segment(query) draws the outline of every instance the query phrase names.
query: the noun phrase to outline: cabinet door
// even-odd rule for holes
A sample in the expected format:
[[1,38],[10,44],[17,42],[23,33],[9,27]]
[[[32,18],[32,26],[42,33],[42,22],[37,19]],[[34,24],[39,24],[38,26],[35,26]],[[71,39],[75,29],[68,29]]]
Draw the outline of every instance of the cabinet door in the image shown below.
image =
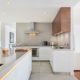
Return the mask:
[[50,56],[52,52],[52,48],[50,47],[40,47],[39,50],[39,59],[42,60],[50,60]]
[[70,8],[68,6],[67,8],[63,8],[59,9],[61,10],[61,32],[70,32],[70,19],[71,21],[70,16]]
[[60,8],[60,9],[52,24],[52,29],[53,35],[55,35],[59,33],[68,32],[70,32],[70,24],[71,26],[70,22],[71,24],[70,20],[71,22],[70,15],[70,7],[62,7],[64,8]]
[[63,51],[59,52],[61,51],[57,51],[55,52],[54,53],[53,63],[54,67],[53,65],[54,71],[55,72],[71,72],[72,70],[72,55],[74,54],[68,51]]
[[60,17],[61,13],[60,15],[61,11],[59,11],[59,12],[54,20],[52,24],[53,34],[54,35],[57,33],[61,32],[61,15]]

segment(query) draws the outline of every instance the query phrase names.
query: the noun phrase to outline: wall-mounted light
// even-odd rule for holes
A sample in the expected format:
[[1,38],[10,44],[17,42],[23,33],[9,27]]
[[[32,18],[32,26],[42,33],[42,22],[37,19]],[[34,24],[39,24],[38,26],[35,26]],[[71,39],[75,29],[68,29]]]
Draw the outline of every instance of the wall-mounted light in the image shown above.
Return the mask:
[[39,32],[35,30],[35,24],[36,23],[32,22],[30,27],[31,27],[29,31],[26,31],[25,35],[26,34],[31,37],[36,37],[39,33]]
[[29,33],[29,36],[32,37],[36,37],[38,35],[35,33]]

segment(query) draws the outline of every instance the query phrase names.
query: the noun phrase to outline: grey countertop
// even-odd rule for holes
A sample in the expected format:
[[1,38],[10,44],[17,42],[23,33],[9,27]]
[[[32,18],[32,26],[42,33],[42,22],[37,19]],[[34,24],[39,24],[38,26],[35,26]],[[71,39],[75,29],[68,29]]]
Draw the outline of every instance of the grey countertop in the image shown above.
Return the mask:
[[51,47],[53,46],[48,46],[36,45],[28,46],[30,45],[26,46],[28,45],[17,45],[12,47],[17,48],[35,48],[46,47]]
[[52,48],[54,52],[55,51],[73,51],[70,49],[55,49],[51,47],[53,46],[43,46],[39,45],[31,46],[19,45],[15,46],[12,47],[20,49],[31,48],[45,48],[43,47],[48,48]]

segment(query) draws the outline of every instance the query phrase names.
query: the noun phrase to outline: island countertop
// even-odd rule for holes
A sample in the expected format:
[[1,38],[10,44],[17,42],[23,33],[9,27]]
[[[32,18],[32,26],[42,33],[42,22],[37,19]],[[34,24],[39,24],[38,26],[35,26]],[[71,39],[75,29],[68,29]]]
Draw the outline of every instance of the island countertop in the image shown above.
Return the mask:
[[53,47],[51,46],[26,46],[22,45],[20,46],[13,46],[13,48],[19,48],[17,49],[21,48],[23,49],[26,48],[35,48],[46,47]]
[[13,48],[21,49],[32,48],[52,48],[53,51],[74,51],[70,49],[56,49],[51,46],[40,46],[42,45],[38,46],[37,45],[35,46],[27,46],[21,45],[19,46],[18,44],[17,46],[13,46]]

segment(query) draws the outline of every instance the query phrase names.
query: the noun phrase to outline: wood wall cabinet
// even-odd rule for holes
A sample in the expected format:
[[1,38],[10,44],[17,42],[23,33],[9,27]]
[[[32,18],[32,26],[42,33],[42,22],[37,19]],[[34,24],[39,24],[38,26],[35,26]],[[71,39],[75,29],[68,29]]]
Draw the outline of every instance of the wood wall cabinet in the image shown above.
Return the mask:
[[70,13],[70,7],[64,7],[60,8],[60,9],[53,22],[52,23],[52,31],[53,33],[51,34],[55,35],[66,32],[70,32],[70,27],[71,23],[70,25],[71,18],[70,20],[71,15],[70,17],[71,13],[70,15],[71,11]]

